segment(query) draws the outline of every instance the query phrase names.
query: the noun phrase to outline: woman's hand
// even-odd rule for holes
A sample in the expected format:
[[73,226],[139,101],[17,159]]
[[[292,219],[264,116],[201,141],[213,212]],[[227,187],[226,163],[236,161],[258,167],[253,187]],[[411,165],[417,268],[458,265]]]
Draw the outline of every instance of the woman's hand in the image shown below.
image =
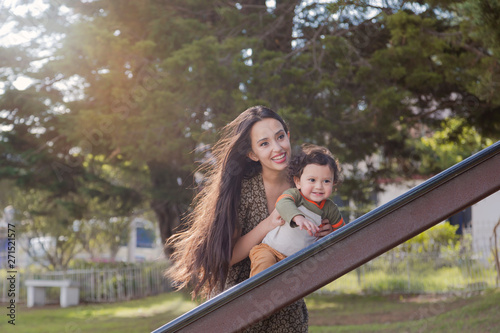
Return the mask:
[[235,244],[233,248],[232,257],[229,265],[233,265],[248,257],[249,254],[252,247],[260,243],[268,232],[279,226],[282,226],[285,222],[275,208],[270,215],[265,219],[260,222],[256,227],[246,234],[241,236],[235,233],[233,240]]
[[319,230],[315,235],[317,237],[323,237],[327,235],[332,232],[333,232],[333,228],[328,219],[324,219],[323,221],[322,219],[322,223],[319,227],[318,226]]
[[268,231],[270,231],[277,227],[284,225],[285,221],[282,219],[280,215],[276,209],[274,209],[268,217],[267,219],[267,223]]

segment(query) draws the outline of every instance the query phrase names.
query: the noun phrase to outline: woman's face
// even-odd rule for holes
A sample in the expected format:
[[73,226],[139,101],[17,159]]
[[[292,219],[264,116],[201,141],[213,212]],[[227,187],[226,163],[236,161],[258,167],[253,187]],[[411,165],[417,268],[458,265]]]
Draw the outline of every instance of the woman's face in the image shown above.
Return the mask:
[[282,124],[277,120],[273,118],[266,118],[254,124],[250,133],[251,145],[252,149],[248,156],[252,160],[260,162],[264,171],[281,171],[285,170],[291,157],[291,150],[289,138],[289,133],[286,133]]

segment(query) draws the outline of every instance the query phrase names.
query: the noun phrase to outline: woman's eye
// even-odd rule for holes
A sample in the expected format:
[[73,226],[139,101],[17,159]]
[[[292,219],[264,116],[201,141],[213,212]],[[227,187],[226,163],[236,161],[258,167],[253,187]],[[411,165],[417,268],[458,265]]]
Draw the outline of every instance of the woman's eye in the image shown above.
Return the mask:
[[267,142],[264,142],[259,145],[262,147],[268,144]]
[[280,139],[280,140],[284,138],[286,136],[283,134],[279,136],[278,139]]

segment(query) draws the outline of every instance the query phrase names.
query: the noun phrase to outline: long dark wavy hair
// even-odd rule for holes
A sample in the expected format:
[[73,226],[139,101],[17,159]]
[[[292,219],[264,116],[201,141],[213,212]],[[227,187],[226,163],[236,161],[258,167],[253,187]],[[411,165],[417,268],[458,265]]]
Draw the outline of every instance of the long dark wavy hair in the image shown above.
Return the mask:
[[261,171],[262,167],[259,162],[252,161],[247,155],[251,150],[251,142],[250,133],[254,124],[266,118],[272,118],[278,120],[283,126],[284,130],[288,133],[288,129],[283,119],[275,111],[263,106],[254,106],[244,111],[233,121],[224,127],[221,132],[221,137],[212,149],[213,158],[200,167],[205,176],[203,187],[193,201],[193,210],[186,218],[187,229],[171,237],[166,243],[174,249],[172,257],[173,265],[165,274],[173,281],[178,290],[189,285],[193,288],[192,295],[194,299],[199,295],[208,296],[212,291],[223,290],[229,269],[233,246],[233,235],[242,228],[238,223],[238,210],[243,179],[252,177]]

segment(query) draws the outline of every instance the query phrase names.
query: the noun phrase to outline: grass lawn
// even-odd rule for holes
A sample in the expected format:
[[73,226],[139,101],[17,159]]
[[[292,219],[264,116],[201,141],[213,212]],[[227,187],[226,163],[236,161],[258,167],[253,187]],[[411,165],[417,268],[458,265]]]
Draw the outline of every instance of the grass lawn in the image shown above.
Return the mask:
[[356,271],[352,271],[346,274],[335,281],[323,287],[322,290],[338,293],[361,293],[365,292],[374,293],[390,292],[395,293],[401,292],[408,293],[427,293],[447,291],[456,291],[471,290],[474,285],[485,285],[494,286],[496,279],[496,272],[494,269],[486,270],[482,270],[480,274],[475,274],[471,271],[464,275],[463,268],[458,266],[448,267],[443,267],[439,269],[432,269],[427,266],[424,270],[417,267],[411,268],[411,279],[409,280],[407,271],[403,269],[398,272],[387,269],[376,269],[363,272],[359,278]]
[[445,332],[500,332],[500,290],[488,290],[482,294],[467,298],[459,297],[431,296],[370,296],[348,295],[331,296],[315,295],[307,296],[306,301],[310,316],[310,326],[309,331],[313,333],[326,332]]
[[[329,295],[311,294],[306,300],[310,315],[310,332],[483,332],[500,332],[500,290],[489,290],[480,295],[467,298],[435,296],[370,296],[348,295]],[[0,306],[5,310],[0,323],[0,332],[45,332],[76,333],[148,332],[159,327],[196,306],[187,295],[180,293],[170,293],[127,302],[108,304],[91,304],[62,309],[54,305],[28,309],[22,306],[17,308],[15,326],[8,324],[4,304]]]
[[126,302],[103,304],[88,304],[63,309],[55,305],[27,309],[24,305],[17,309],[15,327],[7,323],[8,318],[3,315],[0,324],[0,332],[12,332],[33,333],[37,332],[80,333],[86,332],[93,333],[106,333],[119,332],[123,333],[140,332],[149,332],[178,317],[196,306],[187,295],[180,293],[169,293],[137,300],[133,300]]

